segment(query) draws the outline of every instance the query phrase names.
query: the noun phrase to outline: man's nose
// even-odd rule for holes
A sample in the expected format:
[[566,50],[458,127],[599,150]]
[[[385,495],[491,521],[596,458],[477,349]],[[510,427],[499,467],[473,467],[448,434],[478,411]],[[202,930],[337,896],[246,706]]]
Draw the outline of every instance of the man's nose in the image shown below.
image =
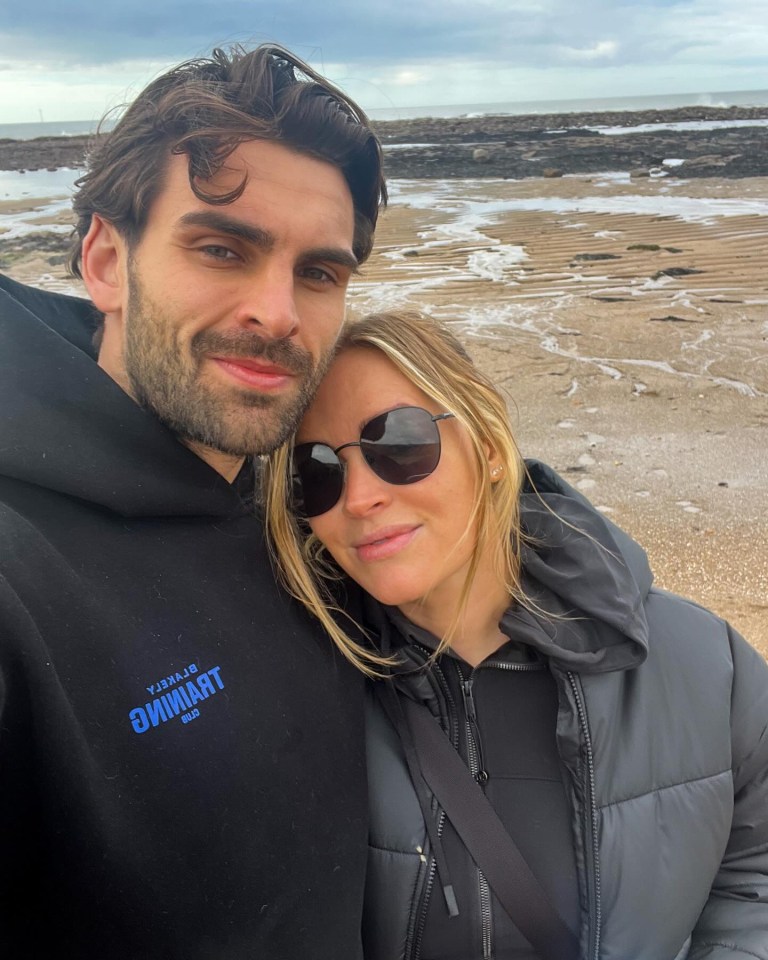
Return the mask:
[[300,321],[296,301],[296,289],[294,268],[286,265],[274,264],[260,270],[258,274],[248,279],[238,309],[237,321],[245,327],[257,326],[261,335],[277,339],[288,339],[298,332]]
[[351,448],[346,455],[346,470],[344,490],[342,496],[343,509],[351,516],[362,517],[388,504],[391,500],[392,486],[379,478],[365,461],[360,448]]

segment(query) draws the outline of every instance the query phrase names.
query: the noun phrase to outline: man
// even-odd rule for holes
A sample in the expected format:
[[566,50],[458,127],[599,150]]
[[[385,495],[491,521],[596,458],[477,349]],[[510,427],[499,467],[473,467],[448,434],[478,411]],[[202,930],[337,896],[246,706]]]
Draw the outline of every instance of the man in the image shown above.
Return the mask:
[[366,833],[360,678],[275,584],[252,499],[252,457],[278,445],[296,423],[325,368],[343,319],[346,283],[370,251],[378,209],[385,199],[379,145],[358,107],[280,47],[265,47],[183,64],[149,85],[92,155],[75,200],[79,239],[73,259],[93,302],[51,295],[0,278],[0,835],[0,940],[3,956],[24,958],[341,960],[358,957]]

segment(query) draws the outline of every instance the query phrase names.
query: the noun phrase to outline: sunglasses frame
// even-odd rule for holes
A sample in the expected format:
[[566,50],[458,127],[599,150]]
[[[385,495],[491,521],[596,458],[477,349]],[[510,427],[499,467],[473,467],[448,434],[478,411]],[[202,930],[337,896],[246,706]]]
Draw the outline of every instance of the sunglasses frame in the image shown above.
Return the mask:
[[[331,451],[336,459],[341,481],[338,495],[334,502],[323,510],[310,514],[301,509],[294,511],[307,520],[332,510],[338,503],[343,493],[346,480],[346,468],[344,462],[337,456],[341,450],[353,447],[362,448],[364,441],[363,433],[369,425],[379,418],[401,411],[417,410],[427,415],[435,427],[435,431],[437,446],[437,458],[435,464],[429,472],[416,478],[398,482],[382,477],[364,455],[363,458],[369,469],[382,481],[394,486],[403,486],[410,485],[428,477],[436,470],[441,458],[442,450],[442,442],[440,432],[437,426],[438,422],[457,417],[453,412],[446,412],[434,415],[424,408],[414,405],[409,405],[401,407],[395,407],[381,412],[368,419],[360,428],[359,440],[346,442],[334,448],[327,444],[320,441],[308,441],[295,446],[294,451],[307,447],[321,446]],[[294,467],[292,474],[293,481],[303,484]],[[376,441],[366,441],[372,444]]]

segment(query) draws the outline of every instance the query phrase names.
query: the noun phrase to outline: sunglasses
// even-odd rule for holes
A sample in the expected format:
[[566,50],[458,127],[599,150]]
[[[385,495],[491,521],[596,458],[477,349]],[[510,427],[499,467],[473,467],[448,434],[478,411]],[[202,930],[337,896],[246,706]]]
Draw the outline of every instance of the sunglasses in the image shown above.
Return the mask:
[[293,450],[293,508],[295,513],[306,518],[321,515],[334,507],[341,497],[344,486],[345,468],[337,453],[350,447],[359,447],[367,464],[378,477],[389,484],[404,485],[418,482],[433,473],[439,463],[441,452],[441,441],[437,423],[455,416],[452,412],[433,415],[420,407],[400,407],[375,416],[361,427],[360,440],[345,443],[334,449],[325,443],[311,442],[296,445]]

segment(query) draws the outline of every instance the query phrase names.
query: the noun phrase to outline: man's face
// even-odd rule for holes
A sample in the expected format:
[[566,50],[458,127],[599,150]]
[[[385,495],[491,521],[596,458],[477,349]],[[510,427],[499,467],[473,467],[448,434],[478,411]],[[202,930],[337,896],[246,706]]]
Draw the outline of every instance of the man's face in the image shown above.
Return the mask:
[[173,156],[169,162],[164,188],[152,206],[144,232],[127,259],[127,296],[117,333],[107,325],[99,363],[141,403],[188,443],[237,457],[265,452],[280,444],[294,428],[321,378],[343,320],[346,287],[357,262],[352,252],[354,213],[350,191],[338,168],[270,142],[248,142],[238,147],[214,180],[203,185],[207,193],[227,193],[247,175],[245,191],[232,203],[216,206],[199,200],[190,189],[186,156]]

